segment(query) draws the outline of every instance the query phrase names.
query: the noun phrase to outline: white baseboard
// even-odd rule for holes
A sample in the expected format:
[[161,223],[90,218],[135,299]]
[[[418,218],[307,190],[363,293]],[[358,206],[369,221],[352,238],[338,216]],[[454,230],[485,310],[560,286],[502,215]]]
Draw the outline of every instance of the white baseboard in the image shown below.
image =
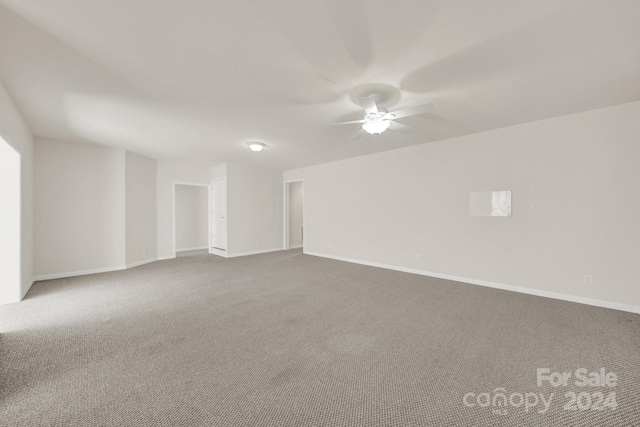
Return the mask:
[[289,246],[288,250],[295,249],[303,248],[303,245],[298,245],[296,246]]
[[126,269],[127,269],[143,265],[153,262],[157,261],[157,258],[151,258],[144,260],[129,264],[126,265]]
[[116,266],[112,267],[109,267],[76,271],[50,274],[35,276],[33,280],[36,281],[48,280],[78,276],[92,274],[108,272],[117,271],[126,269],[126,266]]
[[255,251],[245,252],[230,254],[227,255],[228,258],[232,258],[237,257],[254,255],[267,253],[279,251],[282,251],[282,248],[271,248],[273,249],[268,249]]
[[151,258],[149,259],[129,264],[125,266],[118,266],[84,270],[74,271],[70,272],[58,273],[35,276],[32,280],[32,284],[36,281],[40,281],[72,277],[106,272],[119,271],[139,266],[153,262],[157,261],[157,258]]
[[20,296],[20,300],[18,301],[22,301],[28,292],[31,288],[35,281],[35,278],[32,278],[30,282],[26,288],[22,293]]
[[197,247],[187,248],[177,249],[176,252],[182,252],[198,250],[204,250],[208,249],[208,246],[205,246],[201,247]]
[[169,256],[158,257],[157,259],[158,261],[174,259],[177,257],[173,256],[169,255]]
[[224,250],[216,248],[210,248],[209,250],[209,254],[220,256],[226,258],[228,258],[228,254],[226,250]]
[[566,301],[629,312],[640,314],[640,307],[631,305],[565,294],[506,284],[492,282],[463,277],[420,270],[373,262],[366,261],[350,258],[305,251],[304,254],[375,267],[438,278],[488,287],[532,295]]

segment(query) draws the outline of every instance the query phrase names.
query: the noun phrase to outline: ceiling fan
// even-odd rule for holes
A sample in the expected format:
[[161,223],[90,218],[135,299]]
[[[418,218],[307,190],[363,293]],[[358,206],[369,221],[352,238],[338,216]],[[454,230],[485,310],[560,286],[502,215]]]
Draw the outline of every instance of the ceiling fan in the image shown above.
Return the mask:
[[351,138],[354,140],[360,138],[367,133],[372,134],[380,134],[388,129],[403,132],[409,132],[412,128],[406,125],[393,121],[393,120],[435,111],[435,105],[431,102],[403,109],[392,112],[388,112],[386,108],[380,108],[377,104],[383,97],[378,94],[371,94],[370,96],[358,98],[358,100],[365,110],[365,115],[363,119],[351,121],[335,123],[334,125],[352,124],[362,124],[362,128]]

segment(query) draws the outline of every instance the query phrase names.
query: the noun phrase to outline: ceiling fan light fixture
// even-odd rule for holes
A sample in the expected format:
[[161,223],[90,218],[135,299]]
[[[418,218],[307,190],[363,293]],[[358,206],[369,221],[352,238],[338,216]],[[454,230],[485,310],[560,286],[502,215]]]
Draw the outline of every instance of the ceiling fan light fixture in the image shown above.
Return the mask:
[[390,125],[390,121],[386,120],[381,120],[379,121],[374,121],[366,122],[362,124],[362,129],[364,129],[367,133],[372,134],[380,134],[388,129]]
[[260,142],[249,142],[248,145],[251,151],[256,152],[260,152],[265,146],[265,144]]

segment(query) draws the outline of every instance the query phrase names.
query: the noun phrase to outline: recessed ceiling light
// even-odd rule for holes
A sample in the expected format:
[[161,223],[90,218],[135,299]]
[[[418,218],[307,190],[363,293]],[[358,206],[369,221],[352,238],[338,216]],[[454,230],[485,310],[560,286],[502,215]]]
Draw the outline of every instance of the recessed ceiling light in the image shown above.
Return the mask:
[[248,143],[248,145],[251,150],[251,151],[258,152],[262,150],[264,148],[265,144],[260,142],[252,142]]

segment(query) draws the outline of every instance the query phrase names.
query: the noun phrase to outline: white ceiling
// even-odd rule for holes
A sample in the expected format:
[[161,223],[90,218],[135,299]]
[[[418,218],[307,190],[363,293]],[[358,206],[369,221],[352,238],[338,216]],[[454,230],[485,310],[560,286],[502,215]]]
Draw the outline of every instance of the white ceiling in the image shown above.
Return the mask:
[[[632,101],[640,100],[640,0],[447,0],[266,0],[211,1],[197,0],[0,0],[0,78],[37,136],[120,147],[155,158],[246,162],[283,170],[412,145]],[[437,112],[398,120],[416,129],[408,135],[390,132],[351,142],[358,125],[329,127],[331,122],[363,118],[360,108],[352,101],[353,93],[363,95],[376,84],[387,95],[393,109],[434,101]],[[259,154],[248,151],[247,140],[265,141],[267,148]]]

